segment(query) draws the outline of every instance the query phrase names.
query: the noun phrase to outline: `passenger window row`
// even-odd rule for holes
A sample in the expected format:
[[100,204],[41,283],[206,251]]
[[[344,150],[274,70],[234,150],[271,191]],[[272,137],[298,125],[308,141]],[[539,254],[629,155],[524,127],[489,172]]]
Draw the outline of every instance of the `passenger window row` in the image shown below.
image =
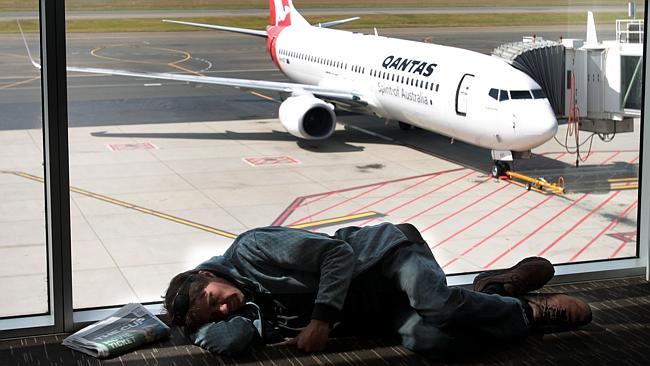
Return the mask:
[[295,51],[285,50],[283,49],[279,51],[281,55],[298,59],[306,61],[320,64],[337,68],[344,70],[350,70],[357,73],[365,74],[366,68],[361,66],[355,65],[350,65],[347,63],[326,58],[311,55]]
[[492,88],[489,92],[489,96],[496,100],[500,101],[504,101],[512,99],[545,99],[546,97],[542,89],[524,90],[513,90],[509,91]]
[[439,89],[439,84],[432,82],[414,78],[402,75],[398,75],[384,71],[380,70],[370,70],[370,76],[389,81],[408,85],[420,88],[437,92]]

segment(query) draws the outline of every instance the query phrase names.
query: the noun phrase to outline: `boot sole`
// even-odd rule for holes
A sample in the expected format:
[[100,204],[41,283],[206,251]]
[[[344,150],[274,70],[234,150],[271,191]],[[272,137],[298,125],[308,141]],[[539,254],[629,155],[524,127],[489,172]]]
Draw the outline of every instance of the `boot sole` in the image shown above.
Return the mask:
[[[530,257],[521,261],[514,266],[507,269],[497,270],[484,272],[476,276],[473,282],[474,287],[474,291],[480,292],[490,283],[513,284],[515,287],[514,293],[508,293],[509,296],[519,296],[538,289],[544,286],[554,275],[554,269],[551,263],[546,259],[539,257]],[[537,282],[522,281],[518,284],[512,282],[512,277],[509,273],[516,271],[522,267],[527,266],[535,266],[534,262],[538,262],[540,266],[542,266],[549,270],[548,274]]]

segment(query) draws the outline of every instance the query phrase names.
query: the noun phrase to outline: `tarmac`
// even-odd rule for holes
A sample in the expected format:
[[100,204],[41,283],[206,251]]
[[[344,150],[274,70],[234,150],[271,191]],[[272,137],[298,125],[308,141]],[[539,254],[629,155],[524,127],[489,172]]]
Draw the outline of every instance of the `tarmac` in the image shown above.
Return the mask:
[[[401,131],[394,122],[341,113],[337,130],[331,138],[320,143],[300,141],[286,133],[276,117],[278,101],[272,96],[247,94],[230,89],[163,83],[147,86],[140,80],[70,74],[71,126],[69,130],[74,308],[91,308],[114,304],[158,301],[172,276],[224,251],[238,233],[262,225],[284,225],[331,233],[342,226],[410,222],[418,227],[441,265],[449,275],[510,266],[525,256],[542,255],[559,264],[636,256],[638,192],[633,181],[638,174],[640,121],[636,121],[634,133],[621,134],[608,144],[595,139],[591,151],[582,151],[585,161],[575,166],[576,157],[553,140],[534,150],[533,159],[517,162],[513,170],[552,181],[564,177],[568,192],[561,196],[526,188],[489,175],[491,161],[489,151],[422,130]],[[39,87],[14,37],[2,36],[7,49],[0,49],[4,77],[0,86],[0,191],[0,292],[13,299],[2,307],[0,317],[47,312],[46,258],[43,190],[42,135],[38,119]],[[238,36],[201,32],[195,34],[145,35],[134,41],[128,36],[72,36],[69,62],[94,61],[87,66],[123,68],[134,66],[152,71],[169,70],[178,56],[177,49],[193,56],[183,67],[203,74],[228,72],[233,75],[281,80],[283,76],[273,70],[263,48]],[[561,125],[556,138],[564,142],[567,125]],[[137,65],[130,56],[151,61]],[[221,48],[207,52],[209,44],[219,44]]]

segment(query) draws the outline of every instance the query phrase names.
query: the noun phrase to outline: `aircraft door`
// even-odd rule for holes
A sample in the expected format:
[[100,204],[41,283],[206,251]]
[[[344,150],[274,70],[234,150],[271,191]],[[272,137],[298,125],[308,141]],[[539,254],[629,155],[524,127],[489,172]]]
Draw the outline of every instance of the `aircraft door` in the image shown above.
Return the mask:
[[459,83],[456,95],[456,113],[462,116],[466,116],[467,114],[469,100],[469,96],[471,88],[472,83],[474,79],[474,75],[470,74],[464,74]]

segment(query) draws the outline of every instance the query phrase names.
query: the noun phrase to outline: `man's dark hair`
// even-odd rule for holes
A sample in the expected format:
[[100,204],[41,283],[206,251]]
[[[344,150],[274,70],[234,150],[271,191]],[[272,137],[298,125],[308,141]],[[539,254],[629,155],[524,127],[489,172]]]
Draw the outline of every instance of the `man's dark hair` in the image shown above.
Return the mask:
[[164,297],[164,306],[169,316],[169,320],[172,324],[185,327],[189,330],[193,330],[199,324],[194,324],[193,319],[193,309],[195,301],[203,295],[203,291],[210,281],[209,277],[200,274],[198,270],[191,270],[181,273],[172,278],[168,288]]

